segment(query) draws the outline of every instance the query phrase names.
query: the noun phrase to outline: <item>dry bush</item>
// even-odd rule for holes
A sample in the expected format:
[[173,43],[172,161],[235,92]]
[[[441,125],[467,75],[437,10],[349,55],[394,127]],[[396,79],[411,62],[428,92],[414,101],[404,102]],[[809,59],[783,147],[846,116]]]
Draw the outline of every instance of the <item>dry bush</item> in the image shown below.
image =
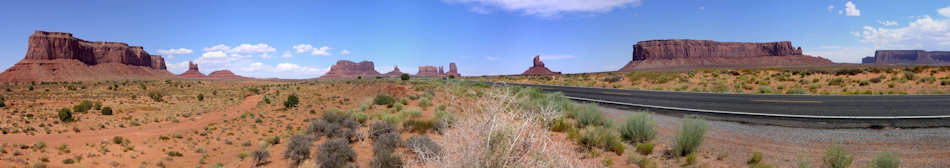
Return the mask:
[[543,117],[544,113],[522,111],[514,107],[516,99],[507,89],[496,89],[485,93],[486,95],[477,99],[474,104],[463,111],[480,111],[465,119],[459,121],[446,131],[443,139],[437,141],[443,148],[442,155],[414,160],[410,160],[409,167],[599,167],[595,161],[584,161],[579,153],[572,151],[570,141],[559,141],[543,127],[543,122],[531,119],[537,117]]

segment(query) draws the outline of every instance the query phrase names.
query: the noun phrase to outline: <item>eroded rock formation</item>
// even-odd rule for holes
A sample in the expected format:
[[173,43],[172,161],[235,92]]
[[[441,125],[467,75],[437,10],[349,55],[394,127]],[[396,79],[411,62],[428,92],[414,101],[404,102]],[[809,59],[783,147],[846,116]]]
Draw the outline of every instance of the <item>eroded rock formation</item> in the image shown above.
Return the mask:
[[450,65],[449,70],[448,72],[444,71],[444,67],[440,66],[436,67],[431,65],[419,66],[416,76],[450,76],[448,75],[457,76],[457,77],[462,75],[458,72],[458,70],[457,66],[454,62],[450,62],[449,67]]
[[405,73],[401,72],[399,68],[397,67],[399,66],[395,66],[393,70],[382,75],[383,76],[393,77],[397,77]]
[[375,70],[374,62],[368,61],[362,61],[358,63],[346,60],[339,60],[335,65],[331,66],[330,71],[319,78],[346,78],[367,77],[373,77],[381,75],[380,73]]
[[733,42],[721,42],[706,40],[652,40],[639,42],[633,46],[632,61],[617,71],[628,71],[648,69],[683,69],[729,67],[758,67],[814,65],[833,64],[830,60],[818,57],[803,55],[800,47],[794,47],[789,41],[757,43]]
[[862,59],[862,63],[871,64],[898,64],[921,65],[945,65],[950,64],[950,52],[946,51],[935,51],[913,50],[877,50],[874,57],[866,57]]
[[549,69],[545,67],[545,65],[540,59],[540,55],[538,55],[533,58],[533,66],[529,68],[529,69],[522,73],[522,75],[551,75],[562,74],[559,72],[554,72]]
[[73,37],[71,33],[36,31],[29,37],[28,50],[24,59],[0,74],[0,81],[65,81],[90,80],[139,79],[167,78],[173,75],[166,70],[165,62],[161,56],[148,54],[142,46],[130,46],[126,43],[87,41]]
[[207,76],[199,71],[198,65],[193,63],[194,62],[189,61],[189,66],[188,70],[178,75],[179,77],[186,78],[202,78],[207,77]]

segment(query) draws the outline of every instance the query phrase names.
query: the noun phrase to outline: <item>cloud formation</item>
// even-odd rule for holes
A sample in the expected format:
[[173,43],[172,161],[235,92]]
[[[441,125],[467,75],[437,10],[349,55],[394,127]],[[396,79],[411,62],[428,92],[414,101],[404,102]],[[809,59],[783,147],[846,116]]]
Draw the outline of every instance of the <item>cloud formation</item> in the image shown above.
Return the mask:
[[863,42],[874,44],[876,47],[884,49],[925,49],[930,50],[950,48],[950,7],[936,10],[943,18],[933,18],[929,16],[914,17],[917,19],[903,27],[889,28],[880,27],[864,26],[862,32],[852,32],[852,34],[859,38]]
[[[308,44],[297,44],[299,45],[294,45],[293,48],[298,53],[310,52],[311,55],[317,55],[328,56],[332,55],[330,52],[331,48],[327,46],[323,46],[319,48],[314,48],[312,45]],[[343,50],[348,54],[350,52],[345,50]]]
[[345,49],[341,51],[340,54],[343,55],[347,55],[351,53],[351,52]]
[[899,25],[899,23],[895,21],[891,21],[889,20],[883,21],[879,20],[878,23],[885,26],[895,26]]
[[503,10],[522,13],[523,15],[527,15],[543,17],[556,17],[564,13],[602,13],[609,12],[617,8],[634,7],[640,5],[640,0],[443,0],[449,3],[457,3],[474,5],[469,11],[481,14],[486,14],[491,12],[490,8],[497,8]]
[[[202,50],[206,51],[197,59],[193,61],[199,65],[200,69],[203,73],[208,73],[217,70],[227,69],[232,71],[237,74],[244,76],[261,77],[302,78],[310,78],[317,77],[328,71],[328,68],[316,68],[299,65],[291,63],[282,63],[275,65],[262,62],[257,58],[269,58],[275,56],[276,49],[266,44],[243,44],[233,47],[223,44],[205,48]],[[187,68],[187,62],[180,62],[173,64],[167,65],[169,70],[174,73],[183,73]],[[283,52],[280,56],[286,58],[293,57],[292,51],[288,50]],[[306,46],[294,46],[295,50],[302,49]],[[314,50],[311,45],[310,50]]]
[[206,48],[202,49],[206,52],[205,54],[213,52],[221,52],[216,54],[226,54],[239,57],[249,57],[255,55],[257,55],[263,58],[269,58],[272,56],[271,53],[276,52],[276,49],[267,44],[261,43],[259,44],[241,44],[233,48],[225,44],[221,44]]
[[856,6],[852,1],[848,1],[845,5],[845,15],[848,16],[860,16],[861,14],[860,10],[856,8]]
[[189,54],[193,53],[193,51],[189,49],[183,48],[179,48],[177,49],[173,49],[161,50],[163,49],[158,50],[158,52],[159,54],[167,56],[169,59],[174,58],[175,55]]

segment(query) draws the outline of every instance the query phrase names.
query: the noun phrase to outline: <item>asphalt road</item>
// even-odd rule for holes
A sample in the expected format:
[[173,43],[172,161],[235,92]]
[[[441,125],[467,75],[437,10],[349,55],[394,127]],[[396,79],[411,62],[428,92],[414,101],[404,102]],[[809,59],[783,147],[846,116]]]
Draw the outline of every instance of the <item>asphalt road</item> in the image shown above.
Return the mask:
[[562,92],[566,96],[576,99],[624,105],[685,111],[709,113],[721,113],[733,115],[744,115],[793,118],[839,119],[867,119],[876,120],[899,119],[945,119],[950,118],[950,95],[779,95],[757,94],[732,94],[685,92],[654,91],[572,87],[544,85],[521,84],[509,84],[511,85],[535,87],[548,91]]

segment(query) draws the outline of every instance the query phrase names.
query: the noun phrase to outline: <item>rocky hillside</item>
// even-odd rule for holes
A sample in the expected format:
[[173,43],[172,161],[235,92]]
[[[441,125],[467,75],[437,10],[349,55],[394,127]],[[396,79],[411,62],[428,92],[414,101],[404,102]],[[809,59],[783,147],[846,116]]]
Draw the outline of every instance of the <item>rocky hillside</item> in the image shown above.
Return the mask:
[[121,79],[150,79],[174,77],[166,69],[164,60],[161,56],[148,54],[141,46],[130,46],[126,43],[114,42],[97,42],[87,41],[73,37],[70,33],[35,31],[29,38],[28,50],[24,59],[0,74],[0,81],[7,82],[48,81],[110,80]]
[[362,61],[358,63],[346,60],[339,60],[336,64],[331,66],[330,70],[319,78],[346,78],[367,77],[371,77],[380,76],[381,74],[375,70],[374,62],[368,61]]
[[545,65],[540,59],[540,55],[533,57],[533,66],[529,68],[529,69],[522,73],[522,75],[551,75],[562,74],[559,72],[554,72],[549,69],[545,67]]
[[218,79],[251,79],[246,77],[237,75],[232,72],[228,70],[219,70],[213,72],[208,75],[209,78]]
[[678,40],[652,40],[639,42],[633,46],[632,61],[617,71],[627,71],[653,69],[681,69],[704,68],[735,67],[767,67],[800,66],[834,64],[829,60],[818,57],[803,55],[800,47],[794,47],[789,41],[758,43],[734,42],[721,42],[706,40]]
[[862,63],[869,64],[897,64],[920,65],[946,65],[950,64],[950,52],[946,51],[935,51],[913,50],[877,50],[874,57],[866,57],[862,59]]

